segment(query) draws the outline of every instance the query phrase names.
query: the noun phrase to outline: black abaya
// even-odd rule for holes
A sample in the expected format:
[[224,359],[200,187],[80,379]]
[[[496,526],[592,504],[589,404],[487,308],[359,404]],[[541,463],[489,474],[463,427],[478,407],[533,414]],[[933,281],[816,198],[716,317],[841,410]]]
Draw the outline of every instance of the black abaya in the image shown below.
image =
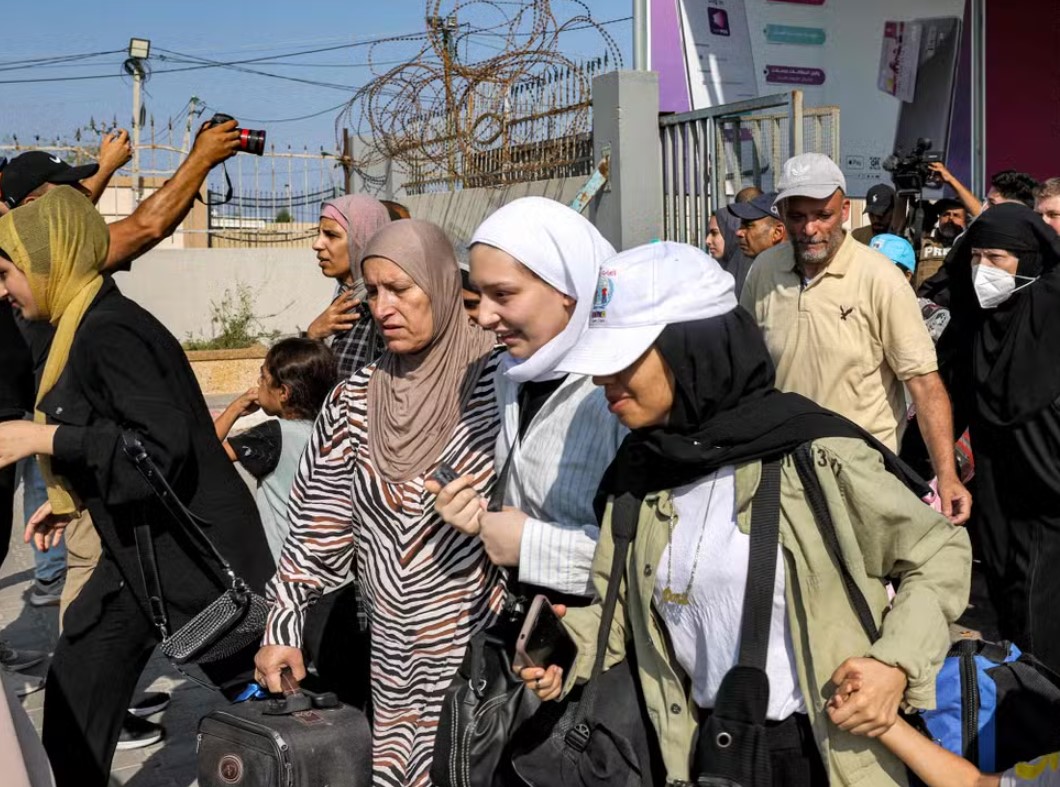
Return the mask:
[[[997,608],[1001,636],[1041,659],[1054,670],[1060,670],[1060,618],[1054,608],[1060,593],[1060,437],[1060,240],[1038,215],[1022,205],[1006,204],[993,207],[969,227],[965,259],[955,260],[953,268],[967,278],[951,304],[953,319],[946,335],[950,367],[944,371],[955,400],[955,412],[967,412],[976,466],[976,495],[971,522],[993,605]],[[1004,249],[1020,258],[1017,285],[1036,279],[994,309],[981,309],[971,287],[970,249]]]

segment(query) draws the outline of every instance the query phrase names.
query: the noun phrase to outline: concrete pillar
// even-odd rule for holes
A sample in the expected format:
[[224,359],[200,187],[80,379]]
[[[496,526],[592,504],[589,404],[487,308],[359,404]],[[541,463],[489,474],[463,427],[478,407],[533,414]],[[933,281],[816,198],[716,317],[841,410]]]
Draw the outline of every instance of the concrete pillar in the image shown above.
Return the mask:
[[594,78],[592,88],[594,157],[598,163],[609,151],[610,155],[609,181],[599,198],[590,205],[589,217],[605,237],[620,251],[662,238],[662,167],[660,137],[658,124],[659,102],[658,74],[648,71],[616,71]]

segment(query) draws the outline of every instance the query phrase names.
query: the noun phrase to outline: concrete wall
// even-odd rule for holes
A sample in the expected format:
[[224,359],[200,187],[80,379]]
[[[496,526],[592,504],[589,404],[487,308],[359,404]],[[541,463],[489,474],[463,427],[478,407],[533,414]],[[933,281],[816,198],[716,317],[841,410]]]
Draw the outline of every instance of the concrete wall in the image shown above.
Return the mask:
[[567,204],[572,201],[580,188],[590,176],[573,177],[515,184],[500,188],[480,188],[449,192],[399,197],[400,201],[408,207],[413,217],[433,222],[444,228],[455,244],[466,244],[481,220],[501,206],[523,196],[545,196]]
[[646,71],[613,71],[594,78],[592,85],[594,157],[597,162],[610,155],[609,184],[588,210],[588,216],[600,232],[619,252],[663,237],[662,158],[658,123],[659,91],[658,74]]
[[122,291],[157,317],[179,340],[184,341],[188,335],[210,337],[215,333],[211,325],[212,303],[220,302],[227,290],[235,296],[240,285],[245,285],[253,292],[256,304],[255,312],[267,331],[276,330],[288,335],[304,329],[329,303],[335,288],[334,282],[321,275],[313,251],[308,249],[155,249],[136,261],[131,271],[117,274],[115,279]]

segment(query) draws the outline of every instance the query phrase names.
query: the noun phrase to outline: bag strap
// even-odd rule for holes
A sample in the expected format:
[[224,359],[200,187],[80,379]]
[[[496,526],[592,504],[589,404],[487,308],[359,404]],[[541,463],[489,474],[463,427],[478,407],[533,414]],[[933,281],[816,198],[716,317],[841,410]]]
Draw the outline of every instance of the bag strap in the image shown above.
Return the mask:
[[488,499],[487,506],[487,511],[492,512],[498,512],[502,511],[512,468],[513,459],[517,448],[519,444],[518,439],[510,450],[500,473]]
[[[238,593],[247,592],[246,584],[237,576],[229,563],[214,546],[197,522],[201,520],[183,504],[148,454],[141,441],[123,434],[123,451],[134,464],[155,495],[175,521],[199,546],[212,555],[219,564],[232,589]],[[150,544],[153,553],[153,538],[148,525],[141,525],[142,530],[137,530],[145,544]],[[155,561],[149,561],[153,566]]]
[[814,466],[813,450],[810,443],[804,443],[793,454],[795,465],[804,489],[805,498],[811,510],[827,551],[840,572],[848,597],[863,629],[871,642],[876,642],[880,635],[870,607],[844,560],[836,529]]
[[642,499],[627,492],[617,497],[613,504],[611,523],[614,546],[609,578],[603,603],[597,638],[595,658],[590,679],[586,685],[575,715],[574,724],[565,737],[566,744],[580,752],[585,750],[591,731],[586,720],[591,716],[599,686],[599,677],[602,673],[620,588],[625,575],[627,553],[637,529]]
[[134,536],[141,573],[148,600],[153,623],[159,631],[164,642],[169,636],[168,621],[150,526],[144,516],[139,525],[134,527]]
[[741,624],[741,637],[738,664],[765,671],[767,661],[776,571],[780,513],[780,459],[762,463],[761,480],[752,503],[750,539],[750,550]]

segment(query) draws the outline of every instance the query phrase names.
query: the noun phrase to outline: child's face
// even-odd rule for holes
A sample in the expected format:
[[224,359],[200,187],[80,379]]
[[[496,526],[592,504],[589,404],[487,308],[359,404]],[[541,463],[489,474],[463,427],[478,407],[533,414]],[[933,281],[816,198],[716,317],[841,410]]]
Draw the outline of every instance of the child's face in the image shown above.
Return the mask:
[[278,386],[269,373],[266,367],[262,364],[258,384],[258,403],[262,411],[271,416],[281,416],[283,412],[284,402],[286,398],[286,393],[283,386]]

